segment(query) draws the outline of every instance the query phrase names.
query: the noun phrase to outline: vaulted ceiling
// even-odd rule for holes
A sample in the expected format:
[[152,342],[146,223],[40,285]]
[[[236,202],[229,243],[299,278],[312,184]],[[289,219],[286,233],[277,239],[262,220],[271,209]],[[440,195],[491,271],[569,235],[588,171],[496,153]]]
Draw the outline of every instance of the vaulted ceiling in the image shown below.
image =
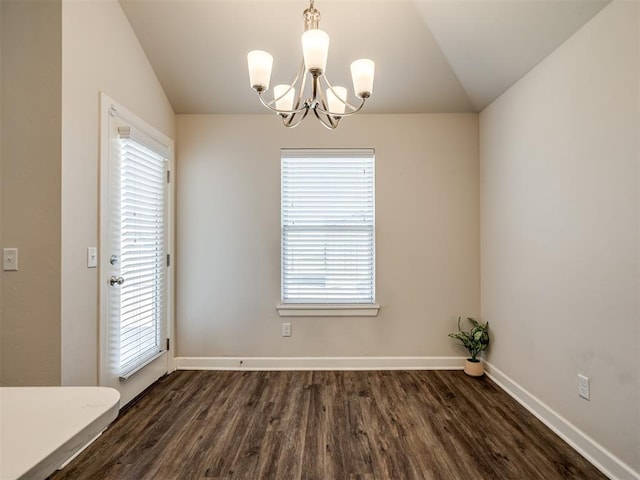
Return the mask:
[[[354,59],[366,57],[376,61],[376,74],[373,95],[365,107],[366,113],[427,113],[480,111],[554,50],[610,2],[604,0],[315,0],[315,7],[321,11],[320,27],[331,37],[327,74],[332,84],[350,87],[349,66]],[[219,113],[230,114],[265,113],[250,87],[245,54],[254,49],[266,50],[274,56],[274,64],[271,85],[291,82],[301,60],[302,11],[309,6],[308,0],[119,0],[176,113]]]

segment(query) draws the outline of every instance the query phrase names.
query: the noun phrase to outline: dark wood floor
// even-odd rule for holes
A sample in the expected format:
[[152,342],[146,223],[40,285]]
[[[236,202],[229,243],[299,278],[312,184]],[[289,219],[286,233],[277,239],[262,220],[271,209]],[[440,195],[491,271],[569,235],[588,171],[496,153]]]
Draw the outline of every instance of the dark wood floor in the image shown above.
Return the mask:
[[248,479],[318,480],[427,479],[545,479],[602,479],[606,478],[540,422],[487,378],[473,379],[458,371],[208,372],[180,371],[162,379],[143,397],[124,411],[107,431],[65,469],[52,476],[51,480],[74,479]]

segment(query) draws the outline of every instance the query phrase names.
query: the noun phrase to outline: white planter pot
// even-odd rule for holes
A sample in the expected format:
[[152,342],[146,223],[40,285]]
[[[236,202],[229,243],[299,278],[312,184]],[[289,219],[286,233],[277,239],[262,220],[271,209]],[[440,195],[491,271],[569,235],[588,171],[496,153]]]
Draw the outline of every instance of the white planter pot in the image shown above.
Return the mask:
[[465,363],[464,370],[465,374],[474,377],[479,377],[484,375],[484,370],[482,361],[478,360],[477,362],[473,362],[468,358]]

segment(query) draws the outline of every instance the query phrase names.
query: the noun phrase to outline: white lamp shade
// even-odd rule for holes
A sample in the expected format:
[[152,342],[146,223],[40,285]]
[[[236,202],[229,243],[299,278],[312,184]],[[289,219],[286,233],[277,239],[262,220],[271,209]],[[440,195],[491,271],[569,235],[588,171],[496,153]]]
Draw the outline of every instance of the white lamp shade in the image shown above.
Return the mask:
[[274,87],[274,94],[276,109],[281,110],[291,111],[293,109],[293,105],[295,93],[295,89],[289,87],[291,85],[281,84]]
[[329,44],[329,37],[327,33],[318,29],[312,29],[302,33],[302,44],[304,61],[307,71],[317,71],[321,73],[325,73]]
[[360,59],[355,61],[351,65],[351,71],[355,94],[361,98],[366,98],[371,95],[373,87],[375,64],[371,59]]
[[259,50],[255,50],[248,53],[247,57],[250,80],[251,87],[260,90],[268,90],[272,68],[273,58],[269,53]]
[[329,87],[326,92],[328,107],[329,112],[336,114],[344,114],[346,106],[343,102],[347,102],[347,89],[343,87],[338,86],[334,86],[333,90]]

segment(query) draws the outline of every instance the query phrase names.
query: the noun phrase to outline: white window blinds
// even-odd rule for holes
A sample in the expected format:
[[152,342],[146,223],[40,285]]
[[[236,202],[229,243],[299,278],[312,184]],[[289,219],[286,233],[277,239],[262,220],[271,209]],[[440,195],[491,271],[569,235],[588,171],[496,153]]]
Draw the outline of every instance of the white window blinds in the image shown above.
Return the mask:
[[163,155],[146,145],[142,137],[133,137],[129,128],[119,128],[120,150],[119,178],[120,194],[120,205],[113,211],[119,218],[119,253],[120,275],[124,280],[120,292],[120,370],[122,375],[132,371],[154,358],[163,350],[161,335],[166,306],[166,282],[167,252],[166,229],[167,195],[167,161]]
[[374,151],[370,149],[315,150],[282,149],[281,192],[282,276],[282,304],[373,304],[375,300],[375,241],[374,186]]

